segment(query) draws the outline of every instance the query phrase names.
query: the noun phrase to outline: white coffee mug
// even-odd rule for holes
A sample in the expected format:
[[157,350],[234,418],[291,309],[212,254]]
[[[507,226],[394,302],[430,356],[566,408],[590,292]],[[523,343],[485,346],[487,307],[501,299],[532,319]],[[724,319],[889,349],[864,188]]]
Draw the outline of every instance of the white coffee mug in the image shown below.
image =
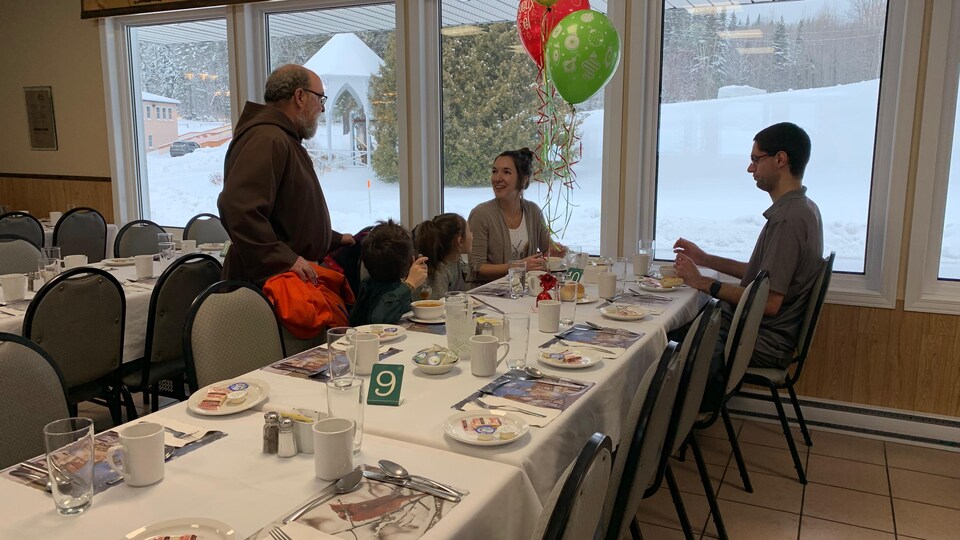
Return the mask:
[[[118,432],[119,444],[111,447],[107,452],[106,461],[109,466],[118,473],[122,475],[126,484],[135,487],[151,485],[161,480],[164,476],[164,427],[160,424],[149,422],[144,422],[124,428]],[[117,467],[116,456],[119,452],[122,456],[122,466]]]
[[632,260],[634,275],[637,276],[643,276],[648,273],[651,261],[651,256],[647,253],[638,253],[633,255],[633,262]]
[[540,332],[553,333],[557,332],[559,328],[560,311],[561,303],[559,300],[541,300],[538,305],[538,314],[539,328]]
[[50,222],[51,226],[56,225],[63,215],[62,212],[50,212],[49,217]]
[[325,418],[313,424],[314,457],[316,477],[324,480],[331,481],[338,479],[350,472],[353,468],[353,449],[354,435],[356,427],[354,421],[343,418]]
[[22,274],[5,274],[0,277],[0,288],[2,288],[4,302],[10,302],[24,300],[27,286],[27,277]]
[[379,335],[365,332],[359,332],[354,335],[355,346],[354,353],[355,362],[354,373],[358,375],[367,375],[371,374],[373,365],[375,365],[379,359]]
[[181,250],[182,254],[189,254],[193,253],[197,251],[197,245],[196,240],[181,240]]
[[79,267],[87,265],[88,261],[87,255],[68,255],[64,257],[64,265],[66,269],[70,269]]
[[617,274],[610,272],[600,272],[597,277],[598,287],[598,296],[603,299],[610,299],[616,296],[617,288]]
[[154,265],[153,255],[136,255],[135,260],[136,274],[138,279],[151,278],[153,275],[153,263]]
[[[494,374],[499,363],[503,361],[509,351],[509,344],[505,342],[500,342],[497,337],[489,335],[481,335],[470,337],[470,354],[471,370],[474,376],[489,376]],[[498,358],[498,351],[500,347],[505,347],[503,352]]]
[[539,277],[547,273],[543,271],[528,271],[526,275],[528,290],[528,295],[536,297],[542,290],[542,286]]

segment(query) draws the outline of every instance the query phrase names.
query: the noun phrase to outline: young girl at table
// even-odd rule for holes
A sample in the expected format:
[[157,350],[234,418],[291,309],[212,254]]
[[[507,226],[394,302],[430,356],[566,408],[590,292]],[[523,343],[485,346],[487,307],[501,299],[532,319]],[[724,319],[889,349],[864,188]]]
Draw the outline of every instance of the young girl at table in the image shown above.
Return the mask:
[[457,213],[444,213],[422,223],[413,229],[414,241],[420,254],[427,257],[428,276],[425,285],[418,290],[419,299],[443,299],[447,291],[466,291],[465,277],[469,268],[462,258],[462,254],[471,252],[473,235],[465,219]]
[[362,281],[356,303],[350,314],[350,325],[354,327],[369,324],[396,324],[403,314],[410,310],[414,291],[425,283],[427,275],[426,257],[416,258],[412,238],[408,231],[392,220],[378,222],[362,242],[361,259],[370,276]]

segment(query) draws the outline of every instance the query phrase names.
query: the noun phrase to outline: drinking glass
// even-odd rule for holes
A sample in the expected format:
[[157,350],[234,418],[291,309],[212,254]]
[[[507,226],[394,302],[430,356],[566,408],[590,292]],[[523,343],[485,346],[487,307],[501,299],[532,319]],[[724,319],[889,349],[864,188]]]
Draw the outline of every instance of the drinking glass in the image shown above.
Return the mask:
[[335,383],[344,378],[350,378],[354,376],[353,370],[356,345],[354,339],[357,329],[350,327],[334,327],[327,330],[328,375],[331,381]]
[[158,233],[158,244],[161,268],[166,268],[175,258],[176,248],[172,233]]
[[513,299],[522,298],[526,293],[526,262],[523,260],[515,260],[509,262],[507,279],[510,287],[510,297]]
[[643,239],[639,240],[637,253],[633,256],[633,271],[635,276],[643,276],[648,274],[652,263],[655,257],[655,241],[651,239]]
[[57,276],[60,272],[60,260],[58,259],[42,257],[38,259],[38,271],[43,282],[45,284]]
[[506,364],[509,369],[517,369],[525,367],[529,335],[529,324],[530,316],[526,313],[508,313],[504,315],[504,320],[506,339],[509,344],[509,350],[505,360]]
[[360,452],[362,437],[364,417],[363,390],[363,379],[355,377],[345,377],[340,379],[327,382],[327,410],[329,417],[348,419],[354,421],[356,425],[353,447],[354,456]]
[[[48,470],[50,474],[52,494],[58,512],[62,515],[80,514],[90,507],[94,492],[94,466],[95,462],[93,421],[87,418],[74,417],[54,421],[44,426],[43,433],[45,444]],[[57,483],[57,476],[61,477],[61,482]],[[70,481],[64,482],[63,477]]]
[[469,338],[475,334],[475,327],[473,323],[472,312],[467,295],[461,292],[448,292],[445,296],[445,324],[448,348],[457,354],[460,360],[468,360],[470,356],[469,349]]
[[560,308],[560,317],[559,322],[561,326],[568,327],[574,325],[577,301],[578,282],[571,279],[564,279],[559,282],[559,300],[561,301]]
[[623,294],[626,280],[627,264],[627,257],[611,257],[609,260],[611,267],[609,271],[617,275],[617,286],[616,293],[618,296]]

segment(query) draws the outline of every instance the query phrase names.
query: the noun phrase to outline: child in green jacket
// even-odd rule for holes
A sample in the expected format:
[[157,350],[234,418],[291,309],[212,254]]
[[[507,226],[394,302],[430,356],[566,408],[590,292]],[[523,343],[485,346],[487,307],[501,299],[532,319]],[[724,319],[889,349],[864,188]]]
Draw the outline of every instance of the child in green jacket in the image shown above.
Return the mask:
[[415,258],[414,246],[409,232],[392,220],[381,221],[371,230],[362,243],[361,259],[370,275],[362,281],[356,304],[350,313],[350,324],[355,327],[370,324],[396,324],[403,314],[411,309],[412,293],[425,282],[427,275],[426,257]]

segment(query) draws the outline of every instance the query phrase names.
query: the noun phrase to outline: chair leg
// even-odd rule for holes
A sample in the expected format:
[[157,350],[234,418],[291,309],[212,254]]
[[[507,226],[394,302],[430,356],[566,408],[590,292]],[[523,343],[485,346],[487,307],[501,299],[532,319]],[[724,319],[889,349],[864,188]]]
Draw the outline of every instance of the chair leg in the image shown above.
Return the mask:
[[744,486],[744,490],[751,494],[753,490],[745,464],[729,414],[724,403],[721,407],[721,415],[727,432],[728,438],[732,448]]
[[159,381],[150,387],[150,391],[152,399],[151,404],[151,412],[157,412],[159,409]]
[[629,529],[633,540],[642,540],[643,538],[640,530],[638,520],[634,517],[630,524]]
[[122,424],[122,412],[121,401],[122,403],[121,392],[118,390],[114,390],[109,395],[107,401],[107,405],[110,412],[112,421],[114,426],[118,426]]
[[692,432],[687,442],[688,442],[694,456],[696,462],[703,486],[711,511],[717,532],[720,540],[726,540],[729,538],[726,531],[721,515],[715,492],[714,492],[707,468],[697,441]]
[[151,398],[150,393],[146,388],[141,394],[143,405],[145,406],[150,404],[150,400]]
[[804,419],[801,410],[796,393],[795,392],[791,383],[787,385],[787,388],[796,414],[797,420],[806,445],[808,446],[812,446],[812,440],[810,436]]
[[125,386],[121,386],[120,392],[122,401],[126,406],[128,422],[138,418],[138,413],[133,398],[132,393]]
[[72,417],[77,417],[79,416],[78,411],[78,405],[76,402],[70,401],[68,404],[68,412],[71,418]]
[[665,475],[671,496],[673,500],[684,535],[686,540],[693,540],[694,537],[690,523],[684,507],[681,495],[670,465],[668,461],[665,471]]
[[768,386],[772,395],[774,404],[777,410],[783,432],[785,437],[801,484],[806,484],[807,482],[803,468],[787,419],[783,406],[779,398],[778,390],[772,382]]

